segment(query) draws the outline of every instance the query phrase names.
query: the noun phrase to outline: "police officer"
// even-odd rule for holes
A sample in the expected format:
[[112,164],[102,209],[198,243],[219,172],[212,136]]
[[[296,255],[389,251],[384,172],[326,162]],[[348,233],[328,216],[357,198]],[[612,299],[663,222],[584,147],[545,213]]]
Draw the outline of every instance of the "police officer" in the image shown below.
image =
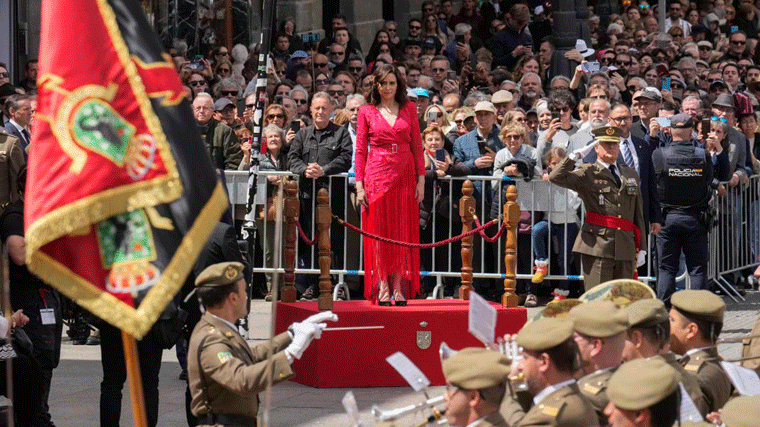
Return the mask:
[[500,411],[510,426],[520,427],[531,426],[575,426],[579,427],[599,425],[597,416],[592,405],[580,392],[573,376],[578,367],[577,356],[578,349],[573,337],[573,322],[567,318],[542,318],[525,325],[517,335],[517,342],[523,349],[522,358],[516,367],[519,372],[523,374],[529,391],[533,395],[532,406],[526,413],[515,397],[507,395],[502,403]]
[[319,337],[326,326],[325,320],[337,321],[337,316],[328,311],[311,316],[303,322],[295,323],[285,332],[276,336],[269,342],[250,348],[233,322],[247,314],[247,301],[246,286],[243,276],[244,265],[235,261],[210,265],[197,278],[195,284],[199,299],[206,311],[194,329],[189,345],[188,358],[188,376],[192,400],[192,412],[199,418],[199,425],[216,426],[255,427],[259,403],[258,394],[266,383],[267,348],[272,347],[272,362],[273,382],[278,383],[294,376],[291,364],[294,358],[300,358],[312,339]]
[[509,427],[499,411],[500,405],[504,397],[510,368],[509,360],[502,354],[482,348],[464,348],[444,361],[442,366],[447,385],[446,391],[444,395],[447,405],[445,415],[449,426],[488,427]]
[[672,307],[669,312],[670,326],[670,345],[673,352],[683,356],[680,361],[686,371],[696,375],[711,412],[716,411],[721,408],[730,398],[732,386],[727,375],[720,364],[721,358],[717,352],[716,342],[721,331],[723,323],[723,318],[726,306],[722,299],[709,291],[705,290],[685,290],[674,293],[671,299]]
[[605,410],[611,427],[672,427],[679,415],[679,387],[676,372],[661,359],[657,358],[639,359],[624,364],[614,373],[609,382],[607,392],[610,402]]
[[602,425],[606,425],[607,421],[604,410],[608,403],[606,390],[609,379],[621,363],[628,323],[627,314],[616,306],[611,300],[595,300],[575,307],[570,310],[569,317],[574,321],[574,336],[580,355],[584,370],[587,374],[578,380],[578,387],[582,394],[589,400],[596,411]]
[[674,291],[681,253],[685,256],[693,289],[705,289],[707,285],[706,280],[706,271],[708,258],[707,219],[705,215],[712,192],[713,171],[711,157],[708,151],[700,147],[695,147],[690,140],[694,124],[691,114],[678,114],[671,117],[671,133],[673,141],[665,147],[656,149],[652,156],[663,215],[663,225],[657,236],[657,245],[659,257],[659,272],[657,282],[657,297],[667,303]]
[[[573,247],[573,251],[582,255],[585,290],[607,281],[620,278],[633,278],[638,258],[642,264],[645,252],[641,250],[641,239],[645,234],[642,198],[636,171],[626,166],[616,164],[622,132],[619,127],[605,126],[592,130],[596,141],[571,153],[549,175],[550,182],[577,192],[583,201],[587,212],[585,221]],[[597,154],[597,163],[576,165],[576,161],[586,156],[594,148]]]
[[675,354],[669,350],[668,344],[670,336],[670,328],[668,312],[663,302],[657,299],[650,298],[636,301],[626,307],[629,324],[623,357],[626,362],[634,359],[657,357],[661,358],[676,371],[679,381],[684,387],[693,402],[704,418],[709,412],[707,401],[694,374],[686,371],[684,367],[680,364]]

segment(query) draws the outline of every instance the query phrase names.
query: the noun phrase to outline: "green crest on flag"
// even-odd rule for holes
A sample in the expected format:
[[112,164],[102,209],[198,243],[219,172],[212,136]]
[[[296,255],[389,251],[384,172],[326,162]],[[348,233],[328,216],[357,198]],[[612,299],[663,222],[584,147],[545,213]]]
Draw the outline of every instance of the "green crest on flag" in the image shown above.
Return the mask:
[[105,267],[109,268],[116,264],[146,260],[153,260],[156,256],[152,234],[146,216],[142,210],[136,210],[131,212],[114,216],[97,224],[98,239],[102,261]]
[[90,98],[78,106],[73,115],[73,134],[79,144],[106,157],[116,164],[122,166],[128,150],[129,143],[135,133],[135,127],[122,118],[110,105],[97,98]]

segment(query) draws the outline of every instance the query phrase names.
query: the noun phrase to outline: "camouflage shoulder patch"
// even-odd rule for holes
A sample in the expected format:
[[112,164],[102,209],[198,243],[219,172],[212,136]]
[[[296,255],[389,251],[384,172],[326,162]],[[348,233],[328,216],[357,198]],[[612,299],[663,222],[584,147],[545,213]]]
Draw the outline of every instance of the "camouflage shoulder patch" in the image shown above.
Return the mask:
[[224,363],[229,360],[233,358],[233,357],[230,352],[219,352],[217,355],[217,356],[221,363]]

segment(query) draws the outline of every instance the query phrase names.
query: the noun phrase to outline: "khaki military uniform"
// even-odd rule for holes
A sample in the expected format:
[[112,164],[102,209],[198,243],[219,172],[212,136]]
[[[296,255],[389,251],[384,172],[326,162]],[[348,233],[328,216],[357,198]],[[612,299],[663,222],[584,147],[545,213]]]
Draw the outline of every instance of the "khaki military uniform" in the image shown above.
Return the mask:
[[[267,380],[266,361],[267,343],[251,348],[240,334],[223,321],[206,312],[196,326],[191,337],[188,349],[188,372],[189,386],[192,397],[191,410],[194,415],[201,416],[211,413],[256,418],[259,404],[258,393],[266,388]],[[271,342],[273,355],[272,362],[273,378],[274,384],[287,380],[295,374],[283,350],[290,344],[291,338],[287,332],[273,338]]]
[[592,405],[580,392],[577,384],[573,383],[556,390],[546,396],[539,404],[535,405],[526,413],[517,401],[510,395],[506,396],[500,410],[501,414],[507,421],[510,426],[519,427],[582,427],[599,425],[599,421]]
[[[753,359],[746,360],[741,362],[741,366],[746,368],[755,370],[760,377],[760,338],[743,339],[742,356],[743,358],[750,357],[756,357]],[[758,337],[760,334],[760,318],[759,316],[752,330],[749,335]]]
[[[617,185],[611,171],[600,163],[577,165],[573,159],[567,157],[550,173],[549,180],[555,184],[576,191],[583,201],[586,211],[629,220],[640,230],[642,241],[646,238],[645,224],[643,214],[643,202],[636,170],[616,164],[622,185]],[[637,253],[634,232],[584,223],[573,247],[573,251],[583,255],[584,283],[586,290],[606,281],[622,278],[633,278]]]
[[602,369],[587,375],[579,379],[577,383],[580,391],[593,407],[597,414],[601,425],[607,425],[607,417],[603,412],[609,402],[606,392],[607,385],[615,369]]
[[0,126],[0,180],[3,180],[0,184],[0,213],[2,213],[9,204],[20,199],[19,182],[19,173],[26,164],[20,142],[16,137],[10,135]]
[[473,427],[510,427],[509,425],[503,417],[499,412],[494,412],[487,416]]
[[721,359],[719,355],[716,347],[708,347],[696,351],[690,354],[683,356],[680,361],[686,372],[690,373],[696,376],[709,408],[709,412],[713,412],[723,407],[730,397],[732,390],[731,382],[726,373],[720,364]]
[[689,396],[692,400],[702,416],[705,417],[710,411],[706,398],[700,386],[700,384],[697,378],[694,374],[688,372],[679,362],[676,355],[672,351],[659,356],[669,365],[674,368],[678,376],[678,381],[683,384]]

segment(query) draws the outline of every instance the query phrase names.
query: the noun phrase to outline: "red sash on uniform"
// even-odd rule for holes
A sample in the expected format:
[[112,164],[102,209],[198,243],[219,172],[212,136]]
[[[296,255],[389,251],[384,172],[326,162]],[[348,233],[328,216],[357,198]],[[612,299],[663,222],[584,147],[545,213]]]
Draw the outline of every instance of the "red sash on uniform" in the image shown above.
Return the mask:
[[586,212],[585,222],[593,225],[610,228],[619,229],[625,231],[633,231],[635,239],[635,244],[637,253],[641,248],[640,244],[641,242],[641,231],[633,222],[628,219],[605,215],[594,212]]

